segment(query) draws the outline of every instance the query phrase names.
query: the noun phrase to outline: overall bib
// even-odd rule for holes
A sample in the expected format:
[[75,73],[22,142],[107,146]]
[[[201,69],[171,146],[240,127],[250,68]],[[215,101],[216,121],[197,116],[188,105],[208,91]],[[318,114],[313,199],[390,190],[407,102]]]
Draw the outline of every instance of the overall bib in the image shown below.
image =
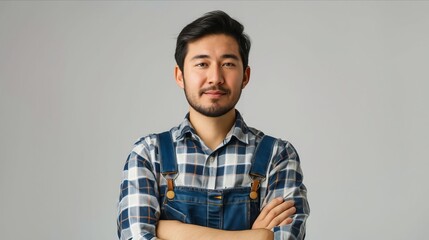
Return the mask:
[[161,216],[160,220],[176,220],[186,223],[224,230],[243,230],[250,229],[260,212],[260,202],[259,185],[261,180],[265,178],[275,139],[269,136],[265,135],[257,147],[253,156],[251,169],[249,174],[253,181],[251,186],[223,189],[210,190],[201,188],[181,186],[174,186],[174,179],[178,172],[177,163],[174,145],[169,131],[158,135],[160,149],[161,165],[161,173],[167,181],[167,186],[160,187]]

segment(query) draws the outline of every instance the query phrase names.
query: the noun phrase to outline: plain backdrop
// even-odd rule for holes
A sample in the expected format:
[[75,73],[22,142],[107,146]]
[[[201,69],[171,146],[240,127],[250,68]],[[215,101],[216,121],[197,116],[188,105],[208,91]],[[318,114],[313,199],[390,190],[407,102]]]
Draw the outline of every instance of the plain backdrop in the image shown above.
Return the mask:
[[1,239],[71,240],[94,239],[116,239],[116,210],[122,168],[134,142],[143,135],[168,129],[181,122],[188,108],[183,92],[173,80],[175,37],[185,25],[208,11],[221,9],[243,23],[253,42],[250,56],[251,80],[237,107],[249,125],[292,142],[300,154],[311,210],[307,228],[307,239],[343,240],[348,239],[425,239],[429,234],[427,217],[429,213],[428,163],[429,135],[429,83],[429,1],[191,1],[187,2],[175,1],[1,1],[0,6],[0,223]]

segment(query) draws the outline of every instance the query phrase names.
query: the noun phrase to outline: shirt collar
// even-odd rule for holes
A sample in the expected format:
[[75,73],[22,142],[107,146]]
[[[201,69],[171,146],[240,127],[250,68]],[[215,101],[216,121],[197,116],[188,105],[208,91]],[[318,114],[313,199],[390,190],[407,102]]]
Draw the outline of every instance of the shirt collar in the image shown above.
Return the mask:
[[[246,144],[250,143],[249,142],[249,129],[241,115],[239,111],[237,109],[236,111],[236,118],[235,122],[233,126],[227,135],[224,142],[229,142],[233,136],[234,137],[236,138],[240,141]],[[196,139],[197,139],[195,130],[189,120],[189,113],[187,113],[184,119],[180,125],[176,128],[176,131],[173,131],[173,138],[175,141],[179,141],[183,140],[185,136],[189,134],[191,136]]]

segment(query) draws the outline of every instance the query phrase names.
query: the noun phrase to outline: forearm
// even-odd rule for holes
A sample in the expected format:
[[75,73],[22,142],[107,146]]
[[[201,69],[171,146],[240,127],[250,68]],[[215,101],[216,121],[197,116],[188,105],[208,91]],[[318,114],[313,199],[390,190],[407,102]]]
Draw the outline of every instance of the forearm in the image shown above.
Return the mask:
[[119,239],[151,239],[156,237],[156,224],[158,220],[159,212],[158,193],[156,179],[152,170],[153,168],[150,162],[133,151],[132,151],[128,158],[124,168],[120,191],[120,197],[118,205],[118,219],[117,217],[118,235]]
[[264,200],[267,202],[276,197],[282,197],[286,200],[292,200],[295,204],[296,211],[294,215],[292,215],[292,222],[289,224],[281,226],[277,226],[272,229],[274,232],[274,239],[289,239],[300,240],[304,239],[306,228],[306,221],[309,215],[310,211],[307,199],[307,190],[303,182],[303,174],[300,165],[300,161],[297,152],[290,143],[287,143],[284,149],[277,155],[277,159],[273,161],[274,163],[270,172],[267,190],[267,194]]
[[265,229],[246,230],[236,231],[229,231],[216,229],[189,224],[182,223],[178,221],[162,220],[164,221],[159,221],[157,229],[157,236],[162,239],[167,240],[203,240],[225,240],[223,239],[236,240],[248,239],[257,240],[273,240],[273,232]]

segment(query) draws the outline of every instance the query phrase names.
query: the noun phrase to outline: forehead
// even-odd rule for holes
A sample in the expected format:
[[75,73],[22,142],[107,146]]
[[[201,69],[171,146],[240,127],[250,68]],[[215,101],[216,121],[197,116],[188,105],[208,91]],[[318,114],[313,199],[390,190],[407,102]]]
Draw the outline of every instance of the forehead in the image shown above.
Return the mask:
[[207,55],[210,57],[214,58],[222,56],[226,54],[231,54],[236,55],[240,59],[239,49],[237,41],[233,37],[223,34],[215,34],[211,35],[207,35],[192,42],[188,43],[187,52],[185,59],[185,61],[191,59],[197,55]]

